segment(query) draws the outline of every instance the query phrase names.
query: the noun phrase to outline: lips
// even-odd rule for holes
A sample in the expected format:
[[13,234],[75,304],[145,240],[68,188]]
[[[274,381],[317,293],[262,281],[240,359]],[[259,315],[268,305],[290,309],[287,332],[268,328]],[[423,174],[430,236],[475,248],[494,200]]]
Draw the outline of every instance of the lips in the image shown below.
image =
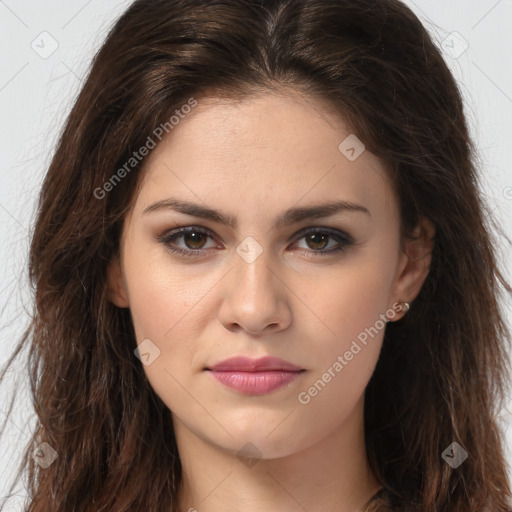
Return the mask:
[[252,372],[275,371],[297,372],[302,370],[302,369],[280,358],[268,356],[257,359],[252,359],[247,357],[240,356],[236,357],[233,357],[220,362],[213,366],[206,368],[206,370],[217,371],[237,371]]
[[259,359],[253,359],[246,357],[234,357],[223,361],[209,368],[205,368],[215,380],[227,387],[239,393],[250,395],[264,395],[293,382],[301,374],[306,371],[289,362],[279,358],[267,356]]

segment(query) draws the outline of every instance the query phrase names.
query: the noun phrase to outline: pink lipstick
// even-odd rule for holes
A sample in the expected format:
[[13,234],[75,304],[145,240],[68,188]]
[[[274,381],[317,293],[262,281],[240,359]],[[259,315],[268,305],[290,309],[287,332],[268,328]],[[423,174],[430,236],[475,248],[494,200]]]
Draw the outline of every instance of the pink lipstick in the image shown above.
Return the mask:
[[234,357],[223,361],[213,366],[206,368],[215,379],[227,387],[243,394],[254,395],[264,395],[289,383],[296,379],[305,370],[279,358],[266,356],[259,359],[253,359],[246,357]]

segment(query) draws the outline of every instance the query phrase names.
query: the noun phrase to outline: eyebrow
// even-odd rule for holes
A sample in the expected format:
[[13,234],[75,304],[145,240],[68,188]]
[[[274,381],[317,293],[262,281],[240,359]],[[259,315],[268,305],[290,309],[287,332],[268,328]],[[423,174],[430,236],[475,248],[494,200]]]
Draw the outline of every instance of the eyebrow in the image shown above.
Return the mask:
[[[293,224],[308,219],[315,219],[328,217],[338,213],[349,212],[361,212],[371,217],[371,213],[367,208],[360,204],[349,201],[336,201],[303,207],[294,207],[287,210],[277,218],[274,224],[273,229]],[[224,224],[236,231],[238,224],[236,218],[230,215],[199,204],[176,199],[171,197],[157,202],[149,206],[143,211],[143,215],[162,210],[171,210],[188,215],[210,220]]]

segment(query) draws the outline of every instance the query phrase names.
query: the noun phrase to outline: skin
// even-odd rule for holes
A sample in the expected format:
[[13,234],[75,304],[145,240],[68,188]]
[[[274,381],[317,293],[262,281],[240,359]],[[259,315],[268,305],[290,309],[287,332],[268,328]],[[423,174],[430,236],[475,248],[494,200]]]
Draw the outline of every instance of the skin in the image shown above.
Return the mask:
[[[337,147],[351,133],[343,121],[330,115],[326,106],[295,93],[280,94],[273,92],[253,96],[242,102],[204,98],[146,158],[141,189],[124,223],[119,260],[113,260],[109,268],[109,299],[120,308],[130,308],[138,344],[148,338],[161,352],[144,370],[153,389],[170,409],[184,476],[179,496],[180,510],[204,512],[249,512],[263,510],[357,512],[381,486],[368,467],[363,430],[364,391],[378,360],[385,328],[379,330],[332,380],[306,404],[299,403],[298,394],[307,390],[350,348],[357,336],[391,310],[394,322],[406,314],[396,304],[414,300],[426,278],[431,260],[433,226],[424,218],[416,230],[417,241],[406,239],[406,251],[400,252],[398,203],[382,161],[366,150],[352,162]],[[220,384],[203,369],[234,355],[280,357],[306,370],[294,382],[263,396],[245,396]],[[346,211],[322,219],[307,219],[273,230],[274,220],[287,209],[343,199],[364,205],[372,214]],[[222,211],[237,218],[237,230],[218,222],[163,209],[144,214],[146,207],[171,196]],[[178,248],[203,251],[199,255],[179,256],[156,238],[180,226],[209,229],[212,235],[180,236],[173,241]],[[356,244],[322,257],[314,253],[339,247],[338,240],[306,237],[302,232],[308,227],[329,228],[350,234]],[[248,264],[235,250],[250,235],[263,250],[256,260]],[[253,465],[247,464],[237,454],[248,442],[258,448]]]

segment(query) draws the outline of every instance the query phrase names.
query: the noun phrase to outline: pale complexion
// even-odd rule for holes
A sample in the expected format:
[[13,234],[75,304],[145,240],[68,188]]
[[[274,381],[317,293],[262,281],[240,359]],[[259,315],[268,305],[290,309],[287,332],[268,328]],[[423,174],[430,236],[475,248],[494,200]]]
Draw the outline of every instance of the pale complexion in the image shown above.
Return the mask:
[[[305,406],[297,398],[320,378],[363,332],[401,301],[411,302],[418,294],[429,270],[433,227],[426,219],[417,228],[418,241],[406,239],[406,252],[400,253],[398,203],[381,161],[367,150],[352,162],[337,148],[351,131],[319,104],[296,94],[267,93],[237,103],[205,98],[146,159],[143,182],[132,211],[127,215],[122,236],[120,265],[115,260],[109,269],[110,299],[119,307],[130,308],[138,344],[149,338],[161,352],[144,370],[153,389],[171,411],[184,477],[179,499],[180,510],[204,512],[254,512],[264,510],[286,512],[357,512],[381,486],[368,467],[363,430],[364,391],[379,358],[384,328]],[[262,396],[247,396],[227,388],[212,378],[204,368],[234,355],[280,357],[306,370],[294,382]],[[322,218],[307,218],[274,228],[274,223],[286,210],[336,201],[356,202],[370,212],[345,210]],[[171,197],[213,209],[236,219],[236,226],[163,208],[144,213],[149,206]],[[186,256],[173,253],[158,237],[180,227],[194,227],[209,234],[181,235],[174,239],[174,247],[199,253]],[[261,246],[262,253],[250,264],[235,251],[250,236]],[[254,465],[246,464],[236,455],[248,442],[256,447],[261,458]],[[325,235],[325,228],[340,235],[347,234],[355,241],[340,251],[316,255],[340,247],[340,241]],[[318,227],[319,236],[306,236],[303,230]],[[397,312],[392,321],[405,314]]]

